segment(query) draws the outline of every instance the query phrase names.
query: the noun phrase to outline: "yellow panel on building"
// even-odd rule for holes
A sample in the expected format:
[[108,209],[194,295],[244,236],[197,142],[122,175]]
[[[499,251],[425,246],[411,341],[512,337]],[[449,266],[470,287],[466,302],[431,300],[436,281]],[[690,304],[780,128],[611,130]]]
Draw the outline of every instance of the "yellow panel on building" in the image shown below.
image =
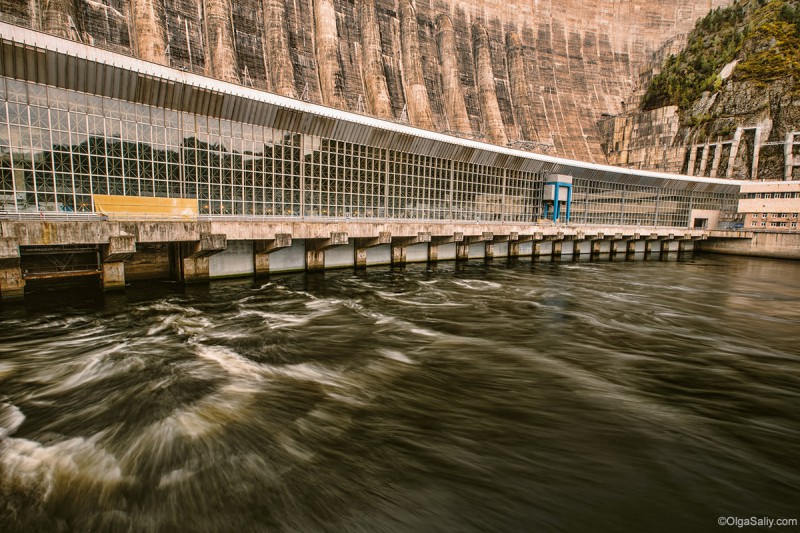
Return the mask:
[[198,215],[198,204],[196,199],[163,198],[159,197],[146,197],[107,195],[93,195],[95,211],[107,216],[110,220],[138,219],[167,219],[196,220]]

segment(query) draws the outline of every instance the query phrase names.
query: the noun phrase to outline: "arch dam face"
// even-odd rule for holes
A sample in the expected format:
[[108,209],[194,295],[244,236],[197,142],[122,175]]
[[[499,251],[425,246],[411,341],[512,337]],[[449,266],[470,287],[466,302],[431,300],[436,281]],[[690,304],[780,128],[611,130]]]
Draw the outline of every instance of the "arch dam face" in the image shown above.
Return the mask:
[[[170,277],[189,283],[216,277],[438,260],[548,255],[553,257],[665,255],[687,251],[716,228],[730,225],[736,215],[740,182],[630,170],[524,152],[334,109],[199,75],[21,28],[0,23],[0,299],[22,298],[26,284],[43,279],[86,276],[96,277],[107,290],[123,288],[126,280]],[[569,205],[559,210],[563,196],[553,196],[553,175],[570,180]],[[732,232],[730,238],[748,238],[745,232]]]

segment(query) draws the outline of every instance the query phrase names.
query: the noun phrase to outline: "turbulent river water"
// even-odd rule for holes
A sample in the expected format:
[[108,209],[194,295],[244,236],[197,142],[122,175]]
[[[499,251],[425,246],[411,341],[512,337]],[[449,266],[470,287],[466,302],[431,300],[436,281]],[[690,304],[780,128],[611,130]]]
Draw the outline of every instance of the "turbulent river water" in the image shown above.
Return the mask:
[[0,531],[461,531],[712,531],[721,517],[800,518],[800,263],[703,256],[682,262],[470,263],[277,276],[266,282],[227,281],[185,290],[171,284],[129,287],[126,296],[47,296],[0,310]]

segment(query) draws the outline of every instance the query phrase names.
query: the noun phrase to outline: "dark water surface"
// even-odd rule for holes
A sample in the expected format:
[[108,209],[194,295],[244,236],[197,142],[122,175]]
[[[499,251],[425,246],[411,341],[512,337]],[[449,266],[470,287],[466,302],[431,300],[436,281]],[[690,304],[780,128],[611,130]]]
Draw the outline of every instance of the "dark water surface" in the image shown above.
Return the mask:
[[0,311],[0,531],[465,531],[719,531],[718,516],[800,518],[800,263],[706,256],[685,262],[504,263],[426,266],[273,277],[268,283],[222,282],[180,293],[175,286],[133,287],[124,295],[97,300],[54,298]]

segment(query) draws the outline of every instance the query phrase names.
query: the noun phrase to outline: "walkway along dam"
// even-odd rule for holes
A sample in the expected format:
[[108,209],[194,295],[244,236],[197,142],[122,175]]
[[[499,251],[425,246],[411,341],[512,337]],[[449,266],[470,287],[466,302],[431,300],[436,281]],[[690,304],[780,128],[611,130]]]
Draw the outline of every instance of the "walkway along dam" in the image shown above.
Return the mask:
[[126,280],[169,277],[189,283],[217,277],[256,275],[273,272],[454,259],[532,255],[666,254],[692,250],[698,240],[721,239],[750,242],[754,232],[720,230],[735,228],[741,182],[630,170],[539,155],[454,137],[313,104],[189,73],[10,25],[0,26],[0,299],[20,299],[31,280],[78,276],[98,276],[106,290],[123,288]]

